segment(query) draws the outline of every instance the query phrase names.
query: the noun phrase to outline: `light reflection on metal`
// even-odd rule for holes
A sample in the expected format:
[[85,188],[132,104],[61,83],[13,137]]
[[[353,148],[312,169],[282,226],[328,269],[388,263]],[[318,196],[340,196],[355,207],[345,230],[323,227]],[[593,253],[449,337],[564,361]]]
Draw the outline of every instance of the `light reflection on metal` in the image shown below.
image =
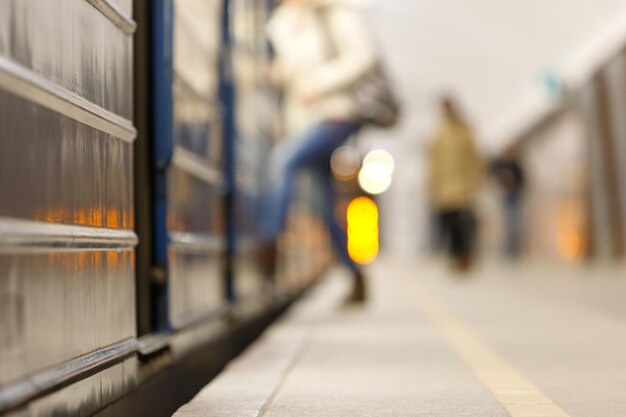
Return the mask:
[[[49,394],[50,383],[69,377],[68,386],[28,404],[28,415],[91,415],[130,390],[137,376],[136,359],[110,351],[111,347],[135,338],[135,264],[133,248],[138,241],[133,229],[132,142],[137,132],[132,125],[133,40],[129,33],[134,25],[130,19],[132,0],[54,1],[28,0],[0,0],[0,174],[0,282],[0,404],[7,392],[24,386],[20,381],[35,381],[34,388]],[[113,11],[123,18],[115,24]],[[87,368],[95,374],[83,379]]]
[[136,130],[129,120],[112,113],[73,93],[13,62],[0,56],[0,88],[22,98],[101,131],[128,142],[133,142],[137,134]]
[[21,381],[12,385],[11,389],[0,390],[0,412],[15,408],[43,395],[48,391],[69,385],[72,381],[92,375],[103,369],[109,368],[125,360],[138,350],[138,342],[133,338],[79,357],[66,362],[60,365],[26,377]]
[[136,29],[136,24],[131,17],[126,14],[126,10],[122,10],[119,6],[114,3],[107,0],[85,0],[97,9],[114,24],[122,31],[128,35],[132,35]]
[[348,249],[350,257],[359,264],[365,265],[374,261],[378,255],[379,251],[379,245],[378,208],[376,204],[372,199],[365,197],[358,197],[349,204],[347,211],[347,221]]
[[133,227],[133,220],[129,210],[122,210],[112,207],[106,208],[102,207],[76,208],[72,210],[60,207],[61,208],[40,209],[35,212],[34,219],[39,222],[54,223],[59,223],[67,225],[71,225],[93,227],[101,227],[113,229],[123,228],[128,229]]
[[173,159],[173,164],[178,168],[209,184],[214,184],[221,185],[223,181],[223,175],[219,169],[211,166],[204,159],[189,151],[179,146],[176,146]]
[[206,252],[213,253],[223,251],[226,249],[226,240],[221,236],[195,234],[191,233],[171,232],[169,234],[170,242],[170,246],[175,249],[177,248],[186,251]]
[[[132,109],[132,37],[123,32],[90,3],[82,1],[0,0],[0,26],[1,30],[0,55],[37,77],[50,83],[95,105],[94,110],[103,109],[126,120],[132,120]],[[133,2],[128,0],[109,0],[130,16]],[[23,94],[21,89],[17,94]]]
[[131,230],[89,227],[36,222],[0,217],[0,253],[20,253],[38,251],[48,252],[57,251],[67,252],[74,251],[130,251],[137,245],[137,235]]

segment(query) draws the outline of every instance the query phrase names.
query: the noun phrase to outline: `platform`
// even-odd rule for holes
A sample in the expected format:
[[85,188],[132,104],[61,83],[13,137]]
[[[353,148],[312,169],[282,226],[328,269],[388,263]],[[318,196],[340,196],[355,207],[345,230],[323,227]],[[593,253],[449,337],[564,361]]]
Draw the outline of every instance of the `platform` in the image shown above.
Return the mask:
[[529,263],[522,266],[487,263],[468,276],[454,276],[441,264],[417,261],[406,262],[386,259],[370,268],[371,302],[363,307],[346,307],[343,302],[349,280],[339,271],[333,272],[188,404],[175,413],[175,417],[251,416],[407,416],[622,417],[626,415],[626,309],[626,281],[617,269],[589,268],[567,268]]

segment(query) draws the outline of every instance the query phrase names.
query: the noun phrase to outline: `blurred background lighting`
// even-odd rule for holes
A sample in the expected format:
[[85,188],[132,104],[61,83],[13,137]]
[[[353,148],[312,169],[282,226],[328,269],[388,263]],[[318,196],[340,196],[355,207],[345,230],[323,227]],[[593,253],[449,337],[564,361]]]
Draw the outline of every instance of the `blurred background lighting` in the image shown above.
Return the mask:
[[357,263],[363,265],[369,264],[375,260],[379,251],[379,229],[378,222],[379,218],[377,205],[372,199],[365,197],[357,197],[349,205],[347,211],[347,219],[348,249],[351,259]]
[[392,172],[387,165],[382,162],[376,161],[365,163],[359,173],[358,181],[361,188],[366,192],[373,195],[381,194],[388,190],[392,182]]
[[560,256],[565,260],[571,262],[583,261],[586,251],[586,242],[584,234],[585,227],[584,222],[584,205],[574,199],[561,204],[557,212],[556,220],[557,226],[556,246]]
[[338,179],[344,181],[351,180],[355,178],[361,165],[360,162],[360,156],[358,152],[355,148],[348,146],[344,146],[336,149],[331,158],[331,169],[334,176]]
[[364,158],[363,165],[366,165],[370,163],[377,162],[384,164],[389,170],[392,175],[395,168],[395,163],[394,159],[391,154],[384,150],[380,149],[376,149],[368,153]]

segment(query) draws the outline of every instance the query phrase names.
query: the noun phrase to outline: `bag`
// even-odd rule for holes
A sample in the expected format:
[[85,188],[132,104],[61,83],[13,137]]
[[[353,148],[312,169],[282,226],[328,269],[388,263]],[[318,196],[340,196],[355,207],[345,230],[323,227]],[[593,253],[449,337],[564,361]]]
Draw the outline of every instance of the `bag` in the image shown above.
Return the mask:
[[353,87],[351,91],[354,100],[359,111],[359,117],[364,123],[383,128],[390,128],[397,124],[400,116],[400,106],[390,86],[390,82],[382,65],[379,61],[376,66],[360,79]]
[[[382,128],[390,128],[397,124],[400,117],[400,106],[391,86],[391,84],[381,61],[378,57],[376,64],[365,74],[350,87],[350,93],[353,99],[358,112],[357,116],[359,120],[366,124]],[[328,17],[331,5],[317,9],[321,23],[327,37],[328,44],[333,56],[338,55]]]

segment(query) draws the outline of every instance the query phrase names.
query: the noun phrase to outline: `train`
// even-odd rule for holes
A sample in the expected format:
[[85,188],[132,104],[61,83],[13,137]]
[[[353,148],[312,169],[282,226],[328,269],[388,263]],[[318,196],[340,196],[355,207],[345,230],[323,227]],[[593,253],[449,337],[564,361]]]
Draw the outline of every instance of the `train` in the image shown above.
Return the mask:
[[277,275],[268,278],[261,267],[258,254],[261,243],[257,229],[264,170],[272,143],[280,137],[280,95],[260,76],[272,56],[263,29],[275,3],[270,0],[8,0],[0,3],[0,314],[0,416],[169,416],[321,276],[331,259],[324,228],[315,217],[310,202],[314,190],[305,177],[299,187],[300,198],[293,206]]

